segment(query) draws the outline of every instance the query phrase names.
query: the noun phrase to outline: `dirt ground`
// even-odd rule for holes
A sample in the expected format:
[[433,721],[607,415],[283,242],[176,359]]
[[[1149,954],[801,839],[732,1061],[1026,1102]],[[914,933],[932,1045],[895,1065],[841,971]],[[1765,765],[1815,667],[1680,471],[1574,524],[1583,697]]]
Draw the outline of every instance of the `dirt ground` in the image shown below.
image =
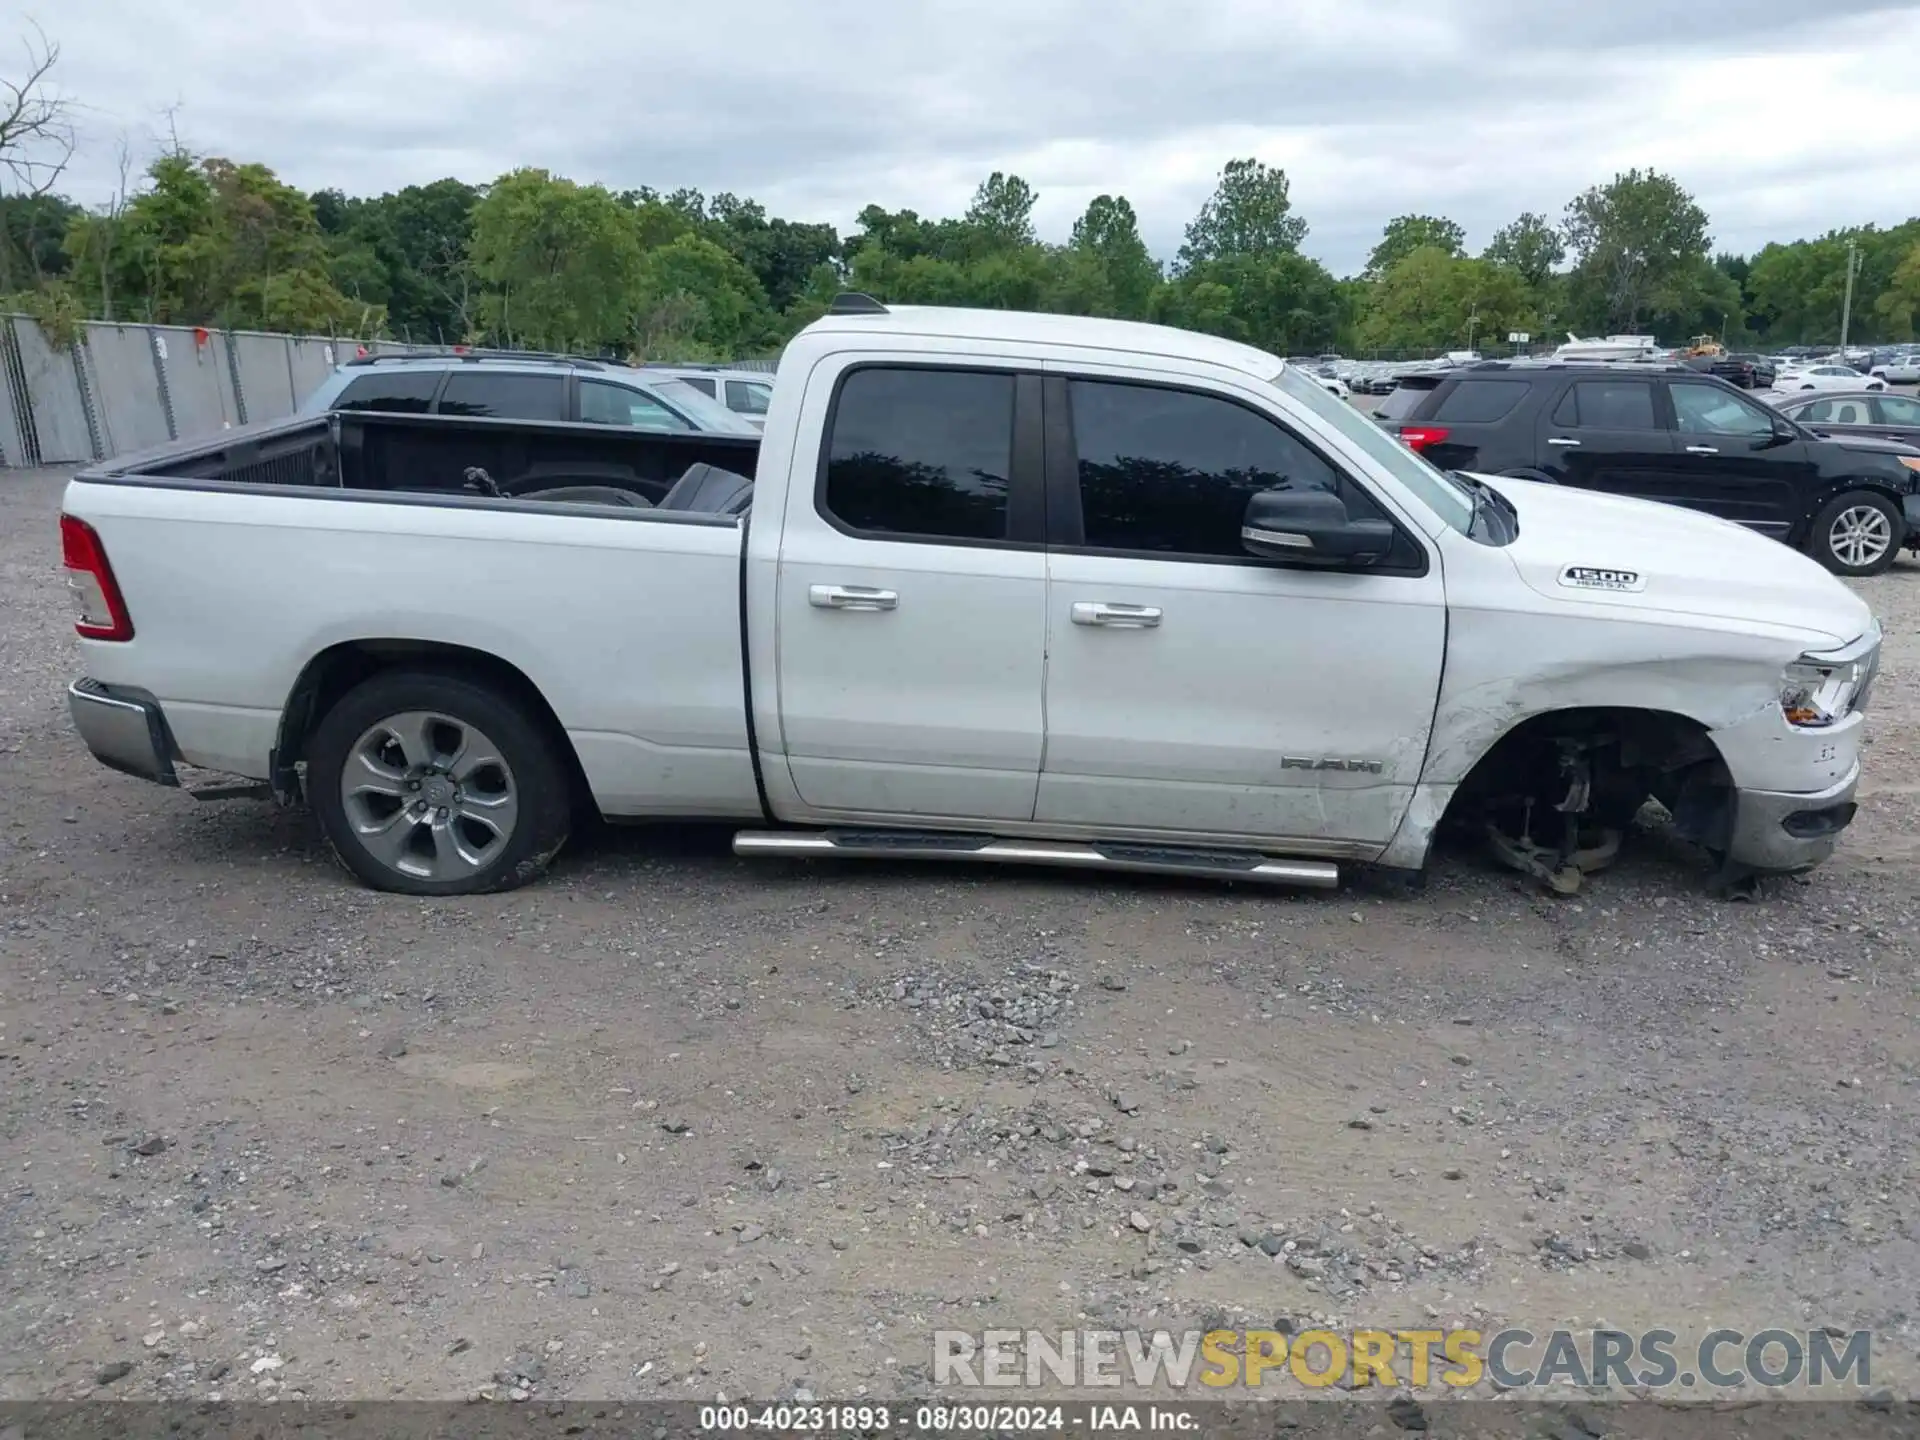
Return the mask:
[[725,831],[619,831],[585,837],[535,889],[436,904],[367,892],[331,863],[308,816],[255,802],[203,803],[102,770],[71,734],[62,692],[76,665],[54,531],[61,475],[0,473],[0,1399],[75,1397],[910,1397],[931,1391],[932,1331],[1081,1326],[1578,1326],[1874,1329],[1873,1383],[1914,1392],[1920,1269],[1915,903],[1920,881],[1920,562],[1861,585],[1890,637],[1872,716],[1862,814],[1835,863],[1740,903],[1706,898],[1702,862],[1652,839],[1570,901],[1467,855],[1442,858],[1424,892],[1283,893],[1153,880],[919,866],[816,868],[733,859]]

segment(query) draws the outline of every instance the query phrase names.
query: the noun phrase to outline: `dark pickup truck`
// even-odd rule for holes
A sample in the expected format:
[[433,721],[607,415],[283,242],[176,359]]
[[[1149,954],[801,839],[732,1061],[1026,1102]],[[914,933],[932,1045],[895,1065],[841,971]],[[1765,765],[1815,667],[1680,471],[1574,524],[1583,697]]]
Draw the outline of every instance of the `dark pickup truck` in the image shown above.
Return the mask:
[[1766,389],[1772,386],[1776,377],[1775,367],[1771,361],[1760,355],[1743,353],[1698,356],[1690,358],[1685,362],[1689,368],[1714,375],[1744,389]]

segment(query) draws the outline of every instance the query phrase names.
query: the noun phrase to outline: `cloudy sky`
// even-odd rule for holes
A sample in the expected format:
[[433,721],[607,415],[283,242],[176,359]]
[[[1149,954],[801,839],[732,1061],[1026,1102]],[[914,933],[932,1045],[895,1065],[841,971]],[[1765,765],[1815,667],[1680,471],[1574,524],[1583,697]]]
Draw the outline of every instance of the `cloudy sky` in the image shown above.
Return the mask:
[[1718,247],[1741,250],[1861,222],[1893,223],[1920,209],[1920,108],[1912,88],[1920,43],[1920,0],[950,0],[389,0],[375,5],[274,0],[8,0],[12,33],[35,18],[63,48],[57,78],[79,107],[82,146],[65,188],[90,204],[113,191],[122,136],[145,159],[175,106],[180,137],[194,151],[263,161],[300,187],[376,192],[451,174],[477,182],[524,164],[606,184],[733,190],[793,218],[849,223],[865,203],[957,214],[985,173],[1014,170],[1037,187],[1042,236],[1061,239],[1086,200],[1105,190],[1130,197],[1151,247],[1169,257],[1226,158],[1250,154],[1286,168],[1310,232],[1305,248],[1342,274],[1357,270],[1388,216],[1425,211],[1459,219],[1476,249],[1512,215],[1530,208],[1557,218],[1572,194],[1627,167],[1652,165],[1678,176],[1707,207]]

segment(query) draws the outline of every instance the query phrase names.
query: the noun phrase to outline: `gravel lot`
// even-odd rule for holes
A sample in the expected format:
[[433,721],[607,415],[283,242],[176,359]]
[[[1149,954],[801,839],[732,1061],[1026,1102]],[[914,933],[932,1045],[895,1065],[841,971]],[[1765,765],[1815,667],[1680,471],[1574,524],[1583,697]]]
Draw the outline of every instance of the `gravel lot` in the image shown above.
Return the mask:
[[1532,1324],[1875,1328],[1874,1382],[1914,1391],[1920,1256],[1915,1023],[1920,564],[1861,585],[1890,635],[1873,717],[1864,810],[1839,859],[1808,879],[1768,882],[1750,904],[1706,899],[1702,863],[1651,838],[1577,900],[1555,900],[1473,856],[1443,858],[1425,893],[1284,894],[1184,883],[924,867],[810,868],[733,860],[723,831],[625,831],[586,838],[533,890],[434,905],[361,890],[330,862],[307,816],[252,802],[205,804],[100,769],[70,733],[62,689],[76,667],[54,528],[62,475],[4,472],[0,488],[0,1398],[113,1397],[903,1397],[928,1391],[933,1329],[1085,1325]]

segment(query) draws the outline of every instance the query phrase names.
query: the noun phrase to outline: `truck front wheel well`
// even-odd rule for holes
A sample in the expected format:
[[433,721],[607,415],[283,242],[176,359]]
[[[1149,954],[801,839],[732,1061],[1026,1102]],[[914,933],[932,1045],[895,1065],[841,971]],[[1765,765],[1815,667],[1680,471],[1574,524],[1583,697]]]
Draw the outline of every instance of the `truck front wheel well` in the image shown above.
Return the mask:
[[1442,830],[1489,840],[1502,859],[1560,889],[1578,887],[1578,873],[1609,863],[1630,823],[1650,798],[1670,812],[1680,835],[1711,850],[1724,847],[1732,821],[1733,785],[1726,766],[1703,724],[1672,712],[1632,708],[1596,707],[1549,712],[1529,717],[1502,736],[1478,761],[1456,792],[1442,821]]
[[448,643],[392,638],[368,638],[340,643],[313,656],[296,680],[283,710],[270,770],[275,795],[286,804],[301,798],[300,764],[305,760],[308,744],[320,720],[347,693],[372,676],[395,669],[446,673],[477,682],[521,703],[547,733],[569,774],[576,811],[594,814],[592,794],[570,738],[544,695],[521,669],[491,653]]

